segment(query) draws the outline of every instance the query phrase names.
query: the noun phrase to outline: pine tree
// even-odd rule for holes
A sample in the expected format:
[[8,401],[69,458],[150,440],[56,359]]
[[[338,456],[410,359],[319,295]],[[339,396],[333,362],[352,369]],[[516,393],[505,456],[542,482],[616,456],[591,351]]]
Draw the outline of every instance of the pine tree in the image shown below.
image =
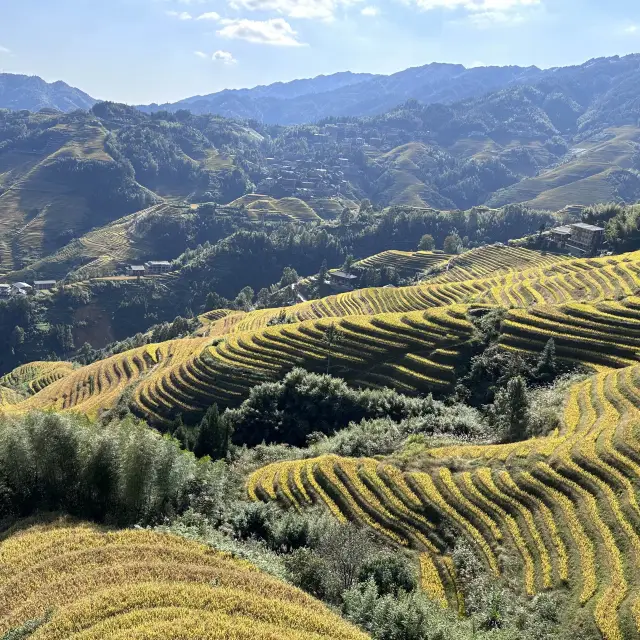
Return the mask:
[[539,380],[547,382],[553,380],[557,371],[555,349],[555,342],[553,338],[550,338],[547,342],[538,360],[534,373],[535,377]]
[[331,323],[327,328],[323,337],[323,340],[326,346],[327,356],[327,363],[326,374],[328,375],[330,371],[331,361],[335,345],[340,342],[342,336],[340,334],[336,327],[335,323]]
[[509,380],[507,386],[496,393],[494,402],[490,409],[490,414],[494,423],[502,429],[506,438],[511,441],[523,441],[527,436],[529,404],[527,395],[526,382],[522,376],[518,376]]
[[231,435],[228,423],[220,416],[217,404],[213,404],[207,411],[200,424],[194,448],[194,454],[198,457],[203,457],[208,455],[213,459],[225,458],[229,448]]
[[328,268],[327,261],[328,260],[324,259],[321,265],[318,275],[318,282],[321,286],[322,285],[326,279],[328,274]]

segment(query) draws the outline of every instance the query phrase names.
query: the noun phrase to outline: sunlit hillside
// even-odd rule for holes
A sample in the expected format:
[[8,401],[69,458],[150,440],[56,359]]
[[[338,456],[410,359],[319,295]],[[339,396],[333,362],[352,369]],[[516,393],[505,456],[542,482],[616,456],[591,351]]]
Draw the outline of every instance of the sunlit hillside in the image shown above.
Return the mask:
[[344,621],[318,601],[299,590],[259,571],[249,563],[176,536],[144,530],[107,531],[88,524],[72,524],[61,521],[8,532],[0,544],[0,611],[0,633],[8,633],[29,621],[46,620],[31,637],[42,640],[50,640],[74,637],[93,638],[192,638],[249,640],[256,638],[364,640],[367,636]]
[[456,586],[442,536],[443,527],[452,527],[474,545],[491,572],[498,575],[507,569],[501,563],[500,549],[509,547],[518,555],[521,590],[531,596],[554,587],[568,589],[571,604],[564,613],[574,626],[590,625],[590,618],[605,639],[630,638],[640,632],[640,603],[637,580],[640,539],[637,528],[640,514],[636,496],[640,471],[636,429],[640,416],[640,366],[634,365],[615,370],[607,370],[573,386],[567,401],[561,430],[547,437],[507,445],[449,447],[427,450],[418,458],[409,451],[401,460],[416,471],[402,472],[397,466],[375,460],[331,457],[279,463],[260,469],[249,479],[248,492],[253,499],[276,500],[297,508],[315,502],[325,503],[338,519],[357,520],[394,545],[412,548],[421,558],[423,588],[433,597],[457,606]]
[[[154,423],[165,424],[175,417],[176,408],[190,419],[198,419],[209,405],[235,406],[246,398],[253,384],[278,379],[298,365],[317,372],[331,371],[358,387],[392,387],[407,393],[446,392],[454,384],[456,366],[464,365],[466,343],[475,335],[471,315],[496,307],[506,308],[498,342],[504,347],[537,354],[553,336],[559,357],[591,366],[626,366],[638,360],[640,303],[636,295],[640,285],[640,253],[601,258],[571,260],[519,249],[488,250],[475,252],[479,273],[491,269],[495,276],[397,288],[366,289],[304,303],[285,309],[286,324],[279,323],[280,310],[214,314],[198,338],[186,338],[137,348],[74,370],[24,401],[12,406],[12,410],[50,409],[81,411],[93,415],[114,405],[129,386],[132,410]],[[467,263],[450,271],[468,279],[475,267]]]
[[608,129],[592,138],[575,144],[565,162],[542,172],[536,177],[526,178],[515,185],[495,194],[490,203],[494,206],[515,202],[523,202],[535,208],[557,210],[569,203],[587,205],[597,202],[614,200],[618,181],[616,177],[616,172],[633,168],[633,159],[640,136],[637,128],[629,126],[618,128]]
[[[18,268],[51,251],[67,229],[88,229],[92,226],[90,222],[91,208],[85,196],[71,184],[61,181],[55,170],[56,163],[62,161],[91,161],[109,164],[115,161],[103,150],[106,131],[99,123],[80,123],[76,124],[57,124],[48,129],[49,135],[48,140],[40,150],[15,149],[0,155],[0,269],[4,272]],[[42,120],[53,119],[50,115],[37,116]]]

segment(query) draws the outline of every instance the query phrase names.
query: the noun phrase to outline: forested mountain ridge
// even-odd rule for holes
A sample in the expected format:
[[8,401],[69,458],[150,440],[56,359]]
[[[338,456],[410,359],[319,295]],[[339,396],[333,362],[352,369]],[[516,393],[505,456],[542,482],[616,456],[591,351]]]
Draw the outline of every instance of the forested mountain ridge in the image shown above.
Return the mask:
[[534,67],[479,67],[470,69],[454,64],[431,63],[420,67],[411,68],[388,76],[364,74],[335,74],[331,76],[320,76],[313,79],[239,90],[226,90],[205,96],[190,98],[172,104],[139,106],[145,111],[188,109],[195,113],[214,113],[233,118],[254,118],[268,124],[292,125],[311,122],[330,116],[362,116],[378,114],[408,99],[416,99],[426,104],[437,102],[452,102],[479,95],[517,83],[532,83],[544,73]]
[[31,76],[7,73],[0,73],[0,109],[25,110],[35,112],[45,108],[67,112],[79,109],[90,109],[97,101],[84,92],[61,81],[48,83],[36,76]]
[[[537,85],[516,85],[454,103],[424,104],[412,99],[380,115],[358,118],[329,117],[315,125],[279,126],[194,114],[186,110],[148,114],[124,105],[98,103],[88,112],[30,114],[24,111],[0,111],[0,270],[22,277],[33,264],[47,278],[45,258],[53,255],[58,266],[83,257],[81,247],[69,244],[126,216],[163,202],[183,207],[199,204],[232,205],[231,210],[250,223],[272,219],[310,221],[335,218],[359,200],[369,199],[377,206],[413,206],[449,210],[484,205],[499,207],[516,201],[538,209],[559,210],[570,204],[586,205],[614,200],[631,202],[640,197],[638,108],[634,97],[640,84],[639,56],[595,60],[576,68],[551,70]],[[266,94],[299,90],[287,86],[260,88]],[[444,78],[451,70],[446,66],[439,71]],[[93,248],[84,258],[96,259]]]
[[[320,77],[315,79],[235,91],[226,91],[184,100],[173,104],[141,106],[143,110],[176,110],[186,108],[196,113],[217,113],[226,117],[255,118],[269,124],[302,124],[332,116],[362,117],[380,114],[407,100],[416,100],[426,105],[440,103],[450,104],[479,98],[489,93],[521,85],[532,85],[547,93],[560,91],[582,105],[602,96],[602,107],[618,96],[627,94],[637,82],[639,59],[637,53],[627,56],[592,59],[581,65],[540,70],[536,67],[480,67],[466,68],[462,65],[435,63],[408,69],[387,76],[379,75],[357,81],[355,76],[348,82],[331,90],[326,88],[327,82],[319,84]],[[307,82],[305,91],[282,91],[284,87],[292,87],[300,82]]]

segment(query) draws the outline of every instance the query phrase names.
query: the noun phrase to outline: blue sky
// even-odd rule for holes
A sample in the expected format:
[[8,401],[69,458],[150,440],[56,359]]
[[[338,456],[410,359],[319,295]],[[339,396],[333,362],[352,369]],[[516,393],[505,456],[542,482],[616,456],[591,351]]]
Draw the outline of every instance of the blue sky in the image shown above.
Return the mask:
[[435,61],[461,63],[468,66],[517,64],[547,67],[581,63],[592,57],[640,52],[640,3],[636,0],[411,0],[106,0],[0,0],[0,71],[41,75],[46,81],[62,80],[98,98],[133,103],[174,101],[193,95],[343,71],[389,73]]

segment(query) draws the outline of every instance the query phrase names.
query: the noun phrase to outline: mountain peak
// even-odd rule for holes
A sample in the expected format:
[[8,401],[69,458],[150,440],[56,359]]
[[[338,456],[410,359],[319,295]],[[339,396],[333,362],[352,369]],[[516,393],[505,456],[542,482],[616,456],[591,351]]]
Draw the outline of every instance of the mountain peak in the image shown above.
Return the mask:
[[6,108],[14,110],[26,109],[33,112],[37,112],[44,108],[50,108],[65,112],[81,109],[86,110],[90,109],[96,102],[92,97],[80,90],[71,86],[60,80],[48,83],[38,76],[31,76],[19,74],[0,73],[0,108]]

